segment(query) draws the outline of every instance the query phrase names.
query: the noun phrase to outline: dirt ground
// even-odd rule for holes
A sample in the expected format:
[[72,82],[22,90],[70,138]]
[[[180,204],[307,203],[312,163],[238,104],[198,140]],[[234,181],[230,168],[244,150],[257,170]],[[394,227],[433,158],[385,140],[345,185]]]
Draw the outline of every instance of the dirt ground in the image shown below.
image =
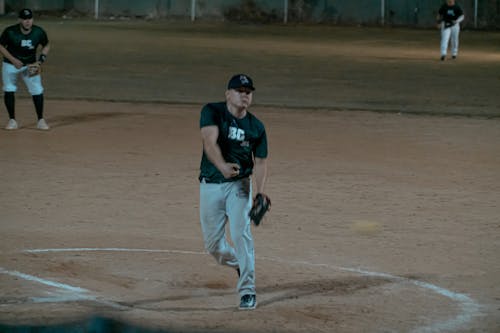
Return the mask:
[[[68,29],[56,29],[60,22],[45,22],[51,29],[55,46],[44,76],[47,89],[46,115],[51,131],[36,131],[32,102],[20,92],[16,105],[21,130],[0,132],[0,324],[48,325],[98,316],[116,319],[139,327],[184,332],[498,332],[500,328],[500,268],[497,257],[500,250],[500,125],[497,87],[500,58],[490,43],[481,44],[480,34],[470,40],[476,50],[463,52],[460,62],[438,62],[432,51],[434,41],[421,43],[428,53],[416,49],[387,55],[386,50],[400,50],[414,31],[394,31],[397,41],[376,39],[388,32],[375,30],[374,44],[361,57],[353,58],[352,31],[338,30],[337,49],[308,38],[311,28],[303,28],[300,35],[281,37],[283,27],[277,27],[275,48],[265,46],[270,32],[261,27],[242,27],[240,44],[258,38],[260,47],[233,61],[234,44],[221,35],[216,42],[210,31],[196,32],[196,44],[188,27],[175,34],[169,29],[160,34],[158,25],[147,26],[172,44],[184,42],[187,53],[164,82],[158,66],[163,57],[149,54],[147,60],[112,80],[111,57],[91,58],[93,44],[83,44],[87,56],[81,62],[95,64],[73,77],[60,68],[71,68]],[[198,170],[201,152],[198,118],[202,103],[221,99],[228,74],[264,48],[270,53],[256,68],[256,104],[251,110],[266,123],[270,146],[268,191],[274,207],[262,225],[252,230],[255,238],[258,309],[247,312],[237,311],[236,273],[219,265],[204,252],[198,216]],[[109,31],[130,40],[141,32],[106,26],[93,43],[104,43]],[[221,56],[203,68],[190,57],[217,52]],[[299,62],[288,63],[307,43],[313,54],[304,51]],[[118,58],[139,56],[128,49],[117,48]],[[334,74],[327,73],[322,52],[328,54]],[[445,75],[430,79],[422,70],[429,73],[444,69]],[[135,47],[151,50],[151,44],[134,42]],[[193,44],[202,45],[203,51],[187,51]],[[392,68],[385,78],[378,70]],[[164,56],[173,60],[178,49]],[[280,54],[284,61],[271,66]],[[73,32],[91,23],[79,23]],[[457,80],[467,74],[470,80]],[[7,122],[2,112],[0,122]]]

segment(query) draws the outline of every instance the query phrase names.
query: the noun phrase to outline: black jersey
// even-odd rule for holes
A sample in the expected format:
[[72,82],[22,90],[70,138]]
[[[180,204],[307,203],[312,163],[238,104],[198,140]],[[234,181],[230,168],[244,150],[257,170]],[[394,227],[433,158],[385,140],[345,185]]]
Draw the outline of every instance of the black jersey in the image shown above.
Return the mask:
[[[49,41],[46,33],[40,26],[33,25],[30,34],[23,34],[20,24],[16,24],[8,27],[5,29],[0,37],[0,44],[6,48],[13,56],[23,62],[24,65],[36,62],[36,53],[39,45],[43,47],[47,45]],[[10,63],[10,61],[4,57],[4,62]]]
[[246,116],[240,119],[233,116],[228,110],[225,102],[218,103],[211,103],[204,106],[201,112],[200,121],[200,128],[213,125],[217,126],[219,130],[219,134],[217,142],[221,150],[224,160],[230,163],[237,163],[240,167],[240,172],[239,176],[229,179],[225,179],[221,172],[216,168],[203,151],[200,169],[200,181],[204,178],[207,182],[220,183],[232,181],[250,176],[254,167],[253,157],[262,158],[266,158],[268,153],[267,140],[264,124],[252,114],[247,111]]
[[456,4],[452,6],[448,6],[447,4],[443,4],[440,8],[439,10],[439,14],[444,22],[447,23],[452,23],[452,22],[457,20],[459,17],[463,15],[463,11],[461,7]]

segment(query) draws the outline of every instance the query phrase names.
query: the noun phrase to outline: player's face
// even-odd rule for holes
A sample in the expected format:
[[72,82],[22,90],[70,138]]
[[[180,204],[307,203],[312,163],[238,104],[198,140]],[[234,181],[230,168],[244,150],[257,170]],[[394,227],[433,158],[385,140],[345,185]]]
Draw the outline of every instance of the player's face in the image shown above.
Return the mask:
[[226,95],[226,96],[228,103],[235,107],[239,109],[244,109],[248,108],[251,104],[252,102],[253,92],[251,89],[244,87],[240,87],[242,88],[227,90]]
[[31,19],[20,19],[20,23],[22,27],[25,31],[27,31],[31,30],[33,23],[33,18],[29,18]]
[[455,4],[455,0],[447,0],[447,4],[450,6],[453,6]]

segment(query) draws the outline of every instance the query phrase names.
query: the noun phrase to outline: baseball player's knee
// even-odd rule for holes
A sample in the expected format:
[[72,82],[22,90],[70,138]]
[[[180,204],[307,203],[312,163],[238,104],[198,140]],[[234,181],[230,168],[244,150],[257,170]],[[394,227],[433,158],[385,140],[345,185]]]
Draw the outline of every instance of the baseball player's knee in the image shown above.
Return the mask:
[[247,243],[252,241],[252,237],[249,231],[245,231],[247,230],[245,229],[240,231],[232,233],[231,236],[232,240],[234,244],[247,244]]
[[30,94],[33,96],[39,95],[43,94],[43,87],[39,86],[41,87],[29,87],[28,89]]
[[216,248],[209,248],[211,249],[207,249],[207,250],[212,257],[217,261],[217,263],[221,264],[223,263],[225,258],[225,254],[223,252]]
[[39,95],[43,93],[44,91],[40,75],[35,75],[37,76],[29,77],[23,77],[25,83],[28,90],[31,95]]
[[17,92],[17,85],[13,84],[9,84],[5,83],[3,87],[4,94],[5,93],[10,92],[14,93]]
[[233,257],[234,257],[234,254],[231,247],[224,241],[220,241],[216,242],[213,242],[209,244],[206,245],[206,249],[209,254],[212,255],[219,264],[222,264]]
[[215,247],[211,244],[209,246],[208,243],[205,247],[206,251],[211,255],[215,255],[217,251]]
[[205,248],[207,252],[211,255],[215,257],[217,257],[223,252],[222,247],[220,243],[220,241],[208,241],[206,242],[205,243]]

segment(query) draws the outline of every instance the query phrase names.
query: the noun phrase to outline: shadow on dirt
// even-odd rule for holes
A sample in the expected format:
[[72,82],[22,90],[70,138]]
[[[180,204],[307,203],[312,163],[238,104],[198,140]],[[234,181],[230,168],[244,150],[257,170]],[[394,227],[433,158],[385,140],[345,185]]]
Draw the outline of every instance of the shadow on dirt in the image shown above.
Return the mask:
[[100,113],[83,113],[70,115],[58,116],[50,117],[50,123],[52,128],[66,126],[78,123],[93,122],[111,118],[122,117],[130,116],[130,113],[120,112],[102,112]]
[[112,319],[98,317],[94,317],[87,320],[50,326],[9,326],[0,324],[0,332],[5,333],[126,333],[178,333],[172,331],[154,330],[131,326],[131,325]]
[[[259,302],[259,308],[271,305],[285,302],[315,295],[329,296],[344,295],[394,282],[390,279],[377,277],[349,277],[341,279],[321,279],[306,281],[279,283],[259,288],[259,293],[262,297]],[[182,333],[178,331],[166,330],[155,330],[148,328],[135,327],[126,323],[113,319],[101,317],[93,317],[87,320],[50,326],[10,326],[0,324],[0,333]],[[154,311],[177,311],[181,312],[198,311],[237,311],[235,305],[227,308],[189,307],[162,306],[161,302],[175,301],[197,297],[192,295],[178,296],[171,298],[161,298],[119,303],[125,307]],[[232,294],[228,290],[224,291],[219,290],[211,296]],[[205,332],[217,333],[209,329]],[[190,331],[181,331],[187,333]],[[206,293],[203,297],[207,297]]]
[[[319,279],[307,281],[287,282],[264,286],[258,288],[258,300],[259,308],[266,306],[285,302],[289,300],[318,295],[328,296],[345,295],[357,292],[358,291],[383,285],[394,282],[393,280],[387,278],[375,277],[359,277],[354,276],[341,279]],[[164,297],[149,299],[137,300],[133,302],[118,302],[119,305],[128,308],[157,311],[176,311],[180,312],[199,311],[211,311],[232,310],[236,309],[235,306],[221,307],[211,307],[199,306],[195,307],[183,306],[179,307],[172,304],[172,302],[187,300],[200,297],[205,298],[215,296],[227,296],[235,293],[231,290],[214,290],[214,291],[198,295],[194,295],[190,292],[183,295],[178,295],[171,297]],[[171,303],[166,306],[165,303]]]
[[274,303],[285,301],[289,299],[295,299],[315,295],[344,295],[354,293],[357,291],[391,283],[394,281],[386,278],[374,277],[350,277],[343,279],[328,279],[304,281],[297,283],[281,283],[273,286],[269,286],[259,289],[259,293],[275,293],[280,291],[281,294],[259,302],[260,307]]

